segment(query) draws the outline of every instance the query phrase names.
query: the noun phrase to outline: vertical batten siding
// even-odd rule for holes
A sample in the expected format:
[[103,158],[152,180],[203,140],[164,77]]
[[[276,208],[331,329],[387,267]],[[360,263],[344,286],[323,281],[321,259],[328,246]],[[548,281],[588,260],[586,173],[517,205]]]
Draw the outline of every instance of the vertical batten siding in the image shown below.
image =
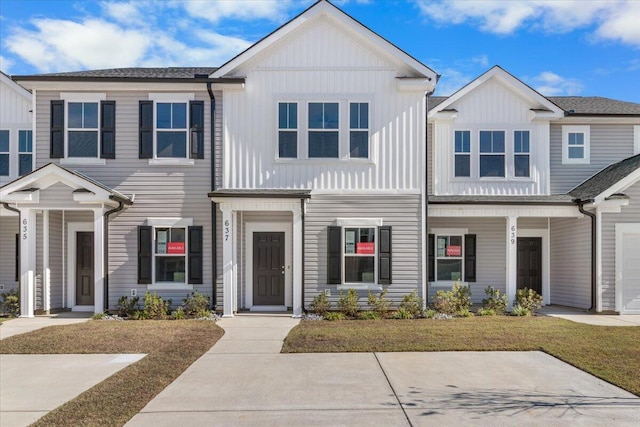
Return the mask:
[[8,292],[14,289],[18,291],[18,283],[15,279],[15,261],[16,239],[16,234],[18,234],[18,215],[14,216],[0,216],[0,248],[3,250],[0,250],[0,284],[4,284],[5,287],[3,292]]
[[[384,226],[392,226],[392,285],[386,286],[389,298],[397,305],[403,296],[416,289],[421,296],[422,283],[421,278],[421,225],[420,195],[313,195],[308,203],[305,218],[304,254],[305,276],[305,297],[304,306],[307,307],[313,298],[328,288],[331,292],[330,298],[335,308],[339,294],[336,285],[327,285],[327,227],[334,225],[337,218],[382,218]],[[366,304],[367,292],[360,292],[362,305]]]
[[615,310],[615,286],[616,282],[615,259],[616,250],[615,245],[615,223],[640,223],[640,181],[623,191],[629,198],[629,205],[621,208],[621,213],[602,213],[602,239],[601,243],[602,249],[602,310]]
[[64,307],[63,296],[63,286],[65,285],[63,279],[63,250],[62,237],[63,239],[62,215],[61,211],[50,211],[49,216],[50,233],[49,236],[49,254],[50,276],[50,307],[52,310]]
[[[10,176],[0,176],[0,187],[12,181],[18,177],[18,146],[19,130],[32,130],[32,113],[31,94],[26,98],[20,93],[21,89],[17,88],[13,83],[5,83],[5,76],[0,76],[0,130],[8,130],[10,133]],[[27,92],[23,88],[22,91]]]
[[550,247],[551,255],[550,264],[551,296],[550,300],[551,304],[555,304],[580,308],[589,308],[591,299],[591,218],[567,219],[552,218],[550,228]]
[[42,213],[36,213],[36,261],[34,277],[35,289],[35,310],[43,310],[43,284],[44,280],[43,269],[43,217]]
[[590,164],[576,164],[562,165],[562,124],[558,123],[551,126],[550,137],[551,194],[560,194],[565,193],[609,165],[634,155],[633,124],[590,124]]
[[[477,255],[476,264],[476,271],[477,281],[469,283],[472,293],[472,301],[479,304],[485,296],[484,289],[489,285],[504,293],[506,289],[506,220],[502,218],[451,218],[429,217],[429,230],[436,228],[467,228],[469,234],[476,234],[476,251]],[[429,303],[438,290],[448,290],[450,287],[441,287],[431,282],[429,288]]]

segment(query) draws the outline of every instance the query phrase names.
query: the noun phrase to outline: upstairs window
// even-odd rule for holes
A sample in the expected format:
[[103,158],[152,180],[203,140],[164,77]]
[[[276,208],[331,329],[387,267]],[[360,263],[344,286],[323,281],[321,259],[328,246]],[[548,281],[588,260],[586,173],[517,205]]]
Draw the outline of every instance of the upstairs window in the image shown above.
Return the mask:
[[480,177],[505,177],[505,131],[480,131],[479,135],[480,139]]
[[349,152],[351,158],[369,158],[369,107],[368,103],[350,103],[350,120],[349,142],[350,140]]
[[156,105],[156,156],[159,158],[187,158],[187,103],[178,103],[158,102]]
[[19,158],[18,164],[19,166],[19,175],[21,176],[27,174],[31,172],[33,168],[33,155],[32,130],[20,130],[18,135]]
[[298,134],[298,114],[297,103],[282,102],[278,104],[278,158],[297,158]]
[[339,158],[339,103],[335,102],[319,103],[308,103],[308,158]]
[[0,130],[0,176],[9,176],[10,172],[10,130]]
[[563,126],[563,164],[590,164],[590,131],[589,126]]
[[67,157],[76,158],[98,158],[98,102],[67,102],[68,129],[67,146]]
[[471,157],[470,131],[455,131],[454,140],[454,177],[470,177],[471,173],[470,167]]
[[529,131],[514,131],[514,177],[530,177],[530,135]]

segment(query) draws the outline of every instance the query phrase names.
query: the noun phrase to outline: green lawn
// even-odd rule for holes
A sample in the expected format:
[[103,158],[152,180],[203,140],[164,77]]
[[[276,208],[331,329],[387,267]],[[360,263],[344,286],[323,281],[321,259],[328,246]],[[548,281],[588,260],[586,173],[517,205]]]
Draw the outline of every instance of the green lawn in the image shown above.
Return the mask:
[[181,321],[92,321],[74,325],[50,327],[0,341],[0,354],[35,354],[146,353],[147,357],[127,367],[38,420],[34,426],[69,426],[83,425],[122,426],[205,352],[223,335],[223,330],[210,321],[185,320]]
[[381,352],[404,351],[523,351],[540,350],[609,382],[640,396],[640,327],[613,327],[593,326],[550,317],[517,317],[495,316],[437,320],[426,319],[412,320],[401,320],[305,321],[293,329],[286,340],[282,351],[288,353],[311,352]]

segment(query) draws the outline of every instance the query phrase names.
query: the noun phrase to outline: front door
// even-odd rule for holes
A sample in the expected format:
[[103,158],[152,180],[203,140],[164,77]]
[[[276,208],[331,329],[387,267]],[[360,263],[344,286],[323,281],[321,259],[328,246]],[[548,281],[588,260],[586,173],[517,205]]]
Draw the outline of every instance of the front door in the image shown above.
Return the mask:
[[518,248],[517,263],[517,289],[527,288],[535,290],[538,294],[542,295],[542,239],[539,237],[528,237],[526,238],[518,238],[517,244]]
[[76,305],[94,305],[94,236],[93,232],[77,232],[76,241],[76,284],[75,288],[76,294]]
[[254,232],[253,237],[253,305],[280,306],[285,306],[285,252],[284,243],[285,233],[281,232]]

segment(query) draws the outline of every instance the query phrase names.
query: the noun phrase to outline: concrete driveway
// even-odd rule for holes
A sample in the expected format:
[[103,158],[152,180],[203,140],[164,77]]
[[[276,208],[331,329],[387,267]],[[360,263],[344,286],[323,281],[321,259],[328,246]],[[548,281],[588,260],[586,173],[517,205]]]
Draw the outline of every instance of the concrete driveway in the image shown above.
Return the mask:
[[640,398],[596,378],[541,352],[494,352],[279,354],[275,341],[281,342],[294,322],[291,318],[239,316],[219,322],[226,332],[224,338],[188,369],[129,422],[128,426],[218,425],[223,426],[362,426],[481,425],[603,425],[635,426],[640,418]]

